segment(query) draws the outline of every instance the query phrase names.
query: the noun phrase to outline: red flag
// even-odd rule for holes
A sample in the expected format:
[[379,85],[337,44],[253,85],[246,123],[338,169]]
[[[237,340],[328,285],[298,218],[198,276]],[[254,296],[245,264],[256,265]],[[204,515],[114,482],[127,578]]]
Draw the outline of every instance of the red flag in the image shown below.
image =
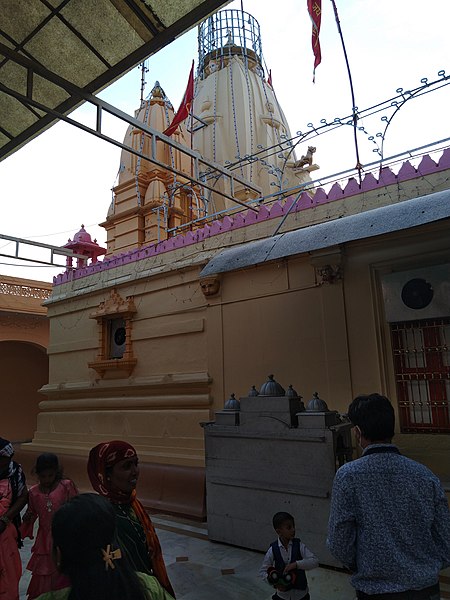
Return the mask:
[[267,84],[272,88],[273,87],[272,84],[272,74],[270,69],[269,71],[269,75],[267,80]]
[[187,87],[183,99],[177,112],[174,117],[173,121],[169,126],[163,133],[164,135],[171,136],[176,130],[180,123],[188,117],[190,109],[194,95],[194,62],[193,60],[190,72]]
[[320,46],[319,37],[321,22],[321,0],[307,0],[308,12],[311,18],[312,22],[312,47],[315,58],[314,62],[313,79],[313,83],[315,80],[315,71],[316,67],[320,64],[321,60],[321,51]]

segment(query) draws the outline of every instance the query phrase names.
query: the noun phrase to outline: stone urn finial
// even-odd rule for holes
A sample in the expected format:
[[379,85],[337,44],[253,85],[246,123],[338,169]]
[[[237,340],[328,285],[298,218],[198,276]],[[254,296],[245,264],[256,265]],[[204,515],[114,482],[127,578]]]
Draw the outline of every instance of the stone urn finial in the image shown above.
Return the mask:
[[299,412],[301,412],[305,411],[305,407],[302,401],[303,397],[299,394],[297,392],[293,387],[292,384],[290,384],[286,393],[286,397],[288,397],[294,400],[298,400],[299,404]]
[[267,381],[262,385],[259,394],[261,396],[269,396],[276,397],[285,396],[285,390],[278,382],[274,380],[274,375],[270,374]]
[[312,398],[308,403],[306,407],[306,411],[311,412],[328,412],[329,410],[327,405],[326,402],[319,397],[318,392],[314,392]]
[[299,396],[295,389],[293,388],[292,384],[290,384],[286,393],[286,396],[294,398],[298,398],[297,397],[301,399],[302,397],[303,396]]
[[230,396],[230,398],[226,401],[224,406],[224,410],[240,410],[240,401],[235,398],[235,394],[233,392]]

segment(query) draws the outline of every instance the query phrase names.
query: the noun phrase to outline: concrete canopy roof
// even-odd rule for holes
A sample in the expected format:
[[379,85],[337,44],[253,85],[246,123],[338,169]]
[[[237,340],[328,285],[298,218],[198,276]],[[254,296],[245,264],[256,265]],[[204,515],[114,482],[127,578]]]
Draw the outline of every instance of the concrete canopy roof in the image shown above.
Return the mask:
[[450,218],[450,190],[442,191],[370,210],[338,219],[302,228],[282,234],[233,247],[220,252],[207,263],[200,273],[200,277],[208,276],[254,266],[261,263],[310,252],[355,241],[403,230]]
[[0,43],[0,161],[57,121],[57,112],[66,115],[83,101],[77,90],[95,94],[213,12],[229,2],[229,0],[4,0],[1,4]]

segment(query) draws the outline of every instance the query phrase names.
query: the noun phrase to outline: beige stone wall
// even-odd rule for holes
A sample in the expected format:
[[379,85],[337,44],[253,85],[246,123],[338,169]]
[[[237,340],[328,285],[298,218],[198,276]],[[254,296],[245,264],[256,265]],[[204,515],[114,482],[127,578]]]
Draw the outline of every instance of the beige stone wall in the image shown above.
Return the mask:
[[[343,390],[348,391],[348,384],[342,376],[349,373],[345,337],[345,332],[341,328],[342,306],[342,286],[321,287],[317,282],[314,269],[306,257],[263,266],[227,275],[223,284],[223,293],[221,298],[222,322],[217,324],[217,334],[223,333],[223,372],[224,388],[222,394],[226,399],[232,391],[238,396],[245,396],[254,383],[258,390],[266,380],[269,373],[274,373],[276,380],[286,388],[290,384],[308,400],[315,390],[335,404]],[[333,320],[333,330],[329,326],[329,320]],[[213,382],[217,379],[212,370]]]
[[67,452],[75,451],[85,453],[94,444],[109,438],[125,438],[139,447],[141,458],[157,463],[197,466],[203,466],[203,435],[199,422],[210,419],[209,379],[207,369],[203,299],[198,282],[198,273],[183,273],[182,282],[178,273],[162,278],[146,279],[116,288],[123,298],[132,294],[137,310],[133,320],[132,345],[137,364],[129,378],[106,375],[103,379],[87,364],[95,359],[98,348],[98,322],[89,316],[109,294],[108,289],[63,302],[57,302],[48,306],[51,325],[50,364],[49,384],[41,390],[49,398],[40,405],[43,411],[39,417],[38,428],[33,444],[42,448],[50,444]]

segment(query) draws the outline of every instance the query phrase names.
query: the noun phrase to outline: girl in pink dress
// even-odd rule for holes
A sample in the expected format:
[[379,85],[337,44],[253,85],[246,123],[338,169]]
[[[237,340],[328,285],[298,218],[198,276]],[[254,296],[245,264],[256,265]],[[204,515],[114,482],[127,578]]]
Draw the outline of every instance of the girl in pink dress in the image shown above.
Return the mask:
[[58,508],[78,493],[74,483],[68,479],[63,479],[62,471],[59,465],[58,458],[55,454],[45,453],[38,457],[34,470],[40,482],[29,489],[29,502],[27,511],[24,517],[21,529],[22,536],[33,538],[33,526],[36,520],[39,519],[39,526],[35,542],[32,548],[32,554],[27,569],[33,573],[27,590],[28,600],[36,598],[43,593],[67,587],[68,580],[59,573],[52,557],[52,545],[51,526],[53,515]]

